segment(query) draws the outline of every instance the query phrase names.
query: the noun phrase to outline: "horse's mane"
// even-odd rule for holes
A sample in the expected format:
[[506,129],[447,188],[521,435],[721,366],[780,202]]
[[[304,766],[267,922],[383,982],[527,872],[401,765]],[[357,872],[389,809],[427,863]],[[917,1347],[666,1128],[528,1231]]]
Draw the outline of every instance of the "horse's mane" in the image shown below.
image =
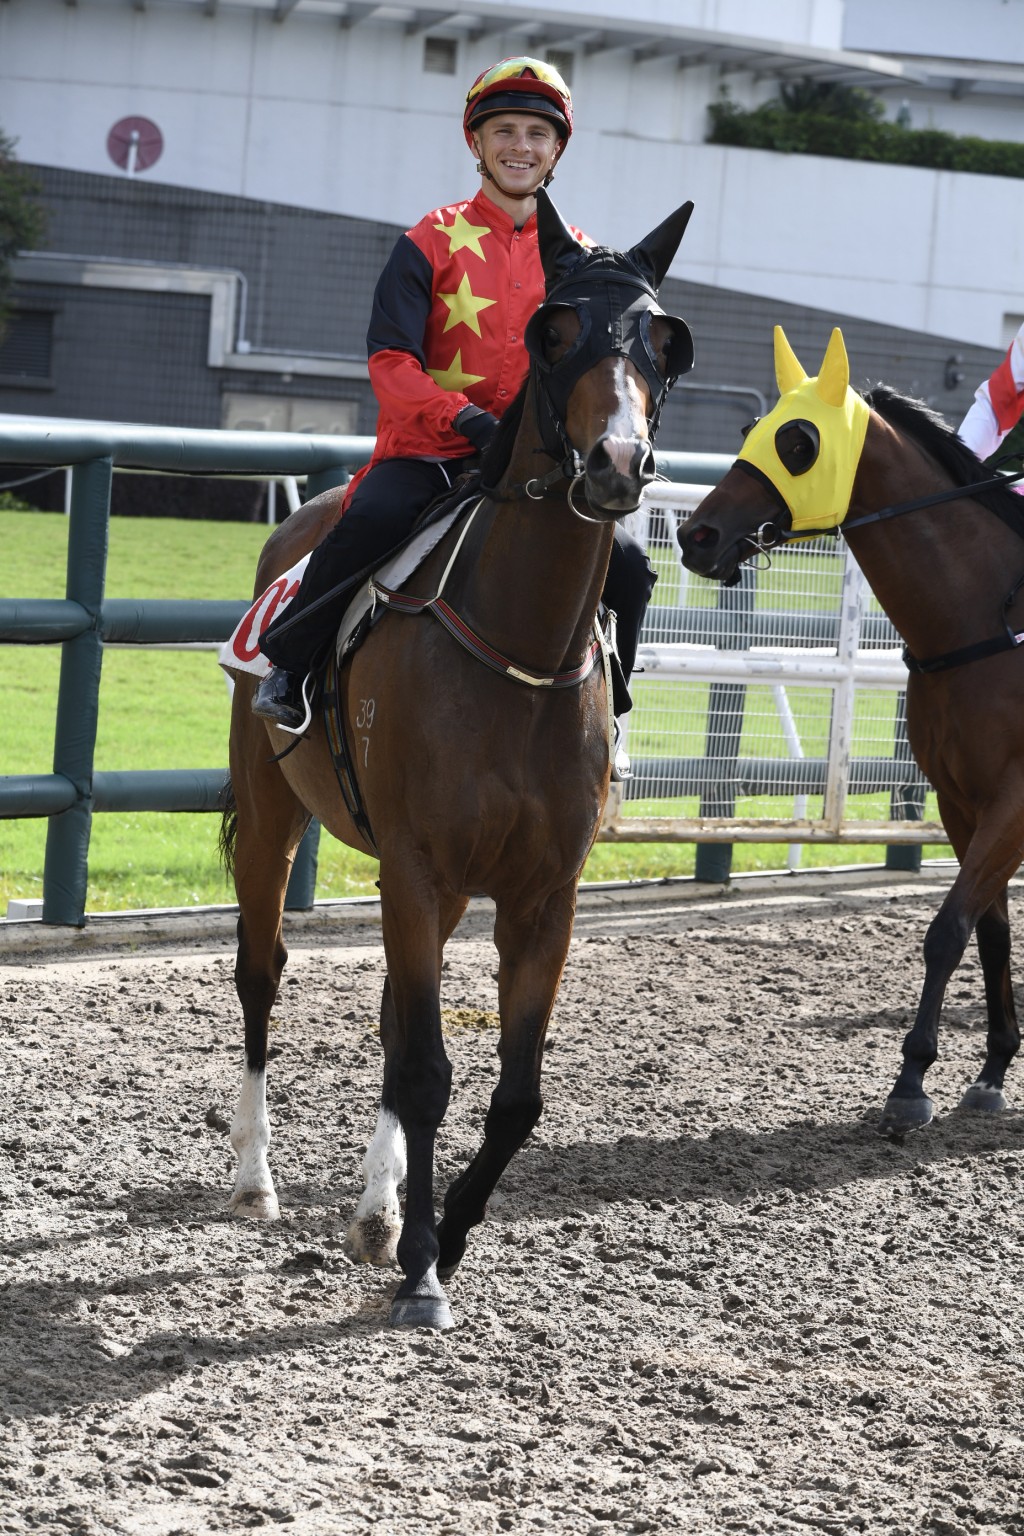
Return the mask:
[[[887,385],[879,383],[862,393],[866,403],[888,423],[915,440],[949,474],[955,485],[966,485],[990,478],[992,474],[941,415],[921,400],[903,395]],[[1021,497],[1008,488],[996,487],[971,499],[997,513],[1009,513],[1018,520],[1024,518],[1024,508]]]
[[479,471],[483,485],[495,487],[509,467],[515,442],[522,420],[529,381],[528,375],[519,392],[501,418],[497,429],[481,460]]

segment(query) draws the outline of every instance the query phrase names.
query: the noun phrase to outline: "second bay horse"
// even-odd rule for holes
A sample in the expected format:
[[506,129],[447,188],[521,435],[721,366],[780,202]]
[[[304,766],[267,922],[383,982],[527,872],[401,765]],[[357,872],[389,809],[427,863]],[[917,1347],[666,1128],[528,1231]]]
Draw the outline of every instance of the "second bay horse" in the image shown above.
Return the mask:
[[880,384],[863,396],[849,388],[849,367],[841,332],[834,330],[818,377],[808,379],[780,328],[776,328],[776,372],[781,398],[750,430],[736,462],[679,532],[684,564],[694,572],[731,584],[741,562],[797,537],[840,527],[872,589],[907,646],[907,735],[916,761],[935,789],[942,820],[961,867],[924,940],[925,978],[915,1020],[903,1043],[903,1064],[883,1111],[880,1130],[894,1136],[924,1126],[934,1113],[923,1079],[938,1052],[939,1019],[946,987],[974,931],[983,975],[988,1021],[987,1050],[978,1078],[963,1094],[962,1107],[991,1112],[1005,1108],[1004,1075],[1020,1044],[1011,980],[1007,885],[1024,857],[1024,652],[1024,501],[998,476],[993,476],[936,413]]

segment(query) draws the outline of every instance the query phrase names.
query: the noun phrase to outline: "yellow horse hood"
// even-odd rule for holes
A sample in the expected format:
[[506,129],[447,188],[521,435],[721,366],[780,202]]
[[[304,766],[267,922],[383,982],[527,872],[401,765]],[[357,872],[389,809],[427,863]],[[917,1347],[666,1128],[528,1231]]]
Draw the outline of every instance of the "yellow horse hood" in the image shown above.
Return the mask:
[[757,421],[748,433],[738,457],[766,477],[790,511],[794,531],[833,527],[841,523],[849,508],[853,485],[865,438],[870,411],[864,400],[849,385],[849,362],[840,329],[833,330],[818,377],[808,377],[779,325],[774,328],[776,377],[781,398],[769,414]]

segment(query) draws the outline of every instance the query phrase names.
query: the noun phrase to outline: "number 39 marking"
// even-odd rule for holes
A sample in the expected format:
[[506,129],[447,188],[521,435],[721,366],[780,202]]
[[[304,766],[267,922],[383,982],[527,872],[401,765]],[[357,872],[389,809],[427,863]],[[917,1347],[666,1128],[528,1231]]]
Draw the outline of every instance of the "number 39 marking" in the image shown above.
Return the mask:
[[[375,715],[375,701],[371,698],[359,700],[359,708],[354,720],[355,728],[360,731],[369,732],[372,728]],[[360,737],[363,750],[363,767],[368,766],[369,734],[365,734]]]

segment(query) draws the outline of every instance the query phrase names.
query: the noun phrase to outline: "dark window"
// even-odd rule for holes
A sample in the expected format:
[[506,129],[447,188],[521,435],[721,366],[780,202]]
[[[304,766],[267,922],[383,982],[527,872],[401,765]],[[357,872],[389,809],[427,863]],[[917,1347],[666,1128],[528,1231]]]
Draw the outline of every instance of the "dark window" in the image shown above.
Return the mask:
[[0,385],[33,388],[52,386],[53,329],[54,313],[48,310],[15,310],[9,314],[5,328],[0,335]]
[[424,39],[423,66],[424,72],[452,75],[456,74],[457,58],[457,42],[452,39],[433,37],[428,37]]

